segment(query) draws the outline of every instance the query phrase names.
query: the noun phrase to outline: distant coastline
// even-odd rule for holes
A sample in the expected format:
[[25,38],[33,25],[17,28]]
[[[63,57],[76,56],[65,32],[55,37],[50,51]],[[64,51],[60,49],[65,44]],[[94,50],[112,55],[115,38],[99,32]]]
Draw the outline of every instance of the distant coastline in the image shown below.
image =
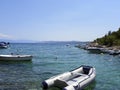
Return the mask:
[[[13,43],[54,43],[65,42],[69,42],[67,43],[72,42],[76,43],[83,42],[85,41],[75,41],[77,40],[66,41],[62,40],[64,41],[57,41],[51,40],[45,41],[33,40],[25,40],[27,39],[23,40],[18,40],[20,39],[16,40],[6,39],[0,39],[0,41],[8,42]],[[87,42],[86,40],[85,42]],[[89,40],[89,42],[90,42],[90,41]]]

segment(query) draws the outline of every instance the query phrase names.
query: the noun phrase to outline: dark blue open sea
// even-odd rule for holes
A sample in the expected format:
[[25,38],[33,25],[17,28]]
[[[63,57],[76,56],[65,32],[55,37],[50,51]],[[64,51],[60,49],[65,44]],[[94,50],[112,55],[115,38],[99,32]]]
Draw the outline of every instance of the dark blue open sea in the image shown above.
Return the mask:
[[[120,56],[114,56],[106,54],[94,54],[90,53],[87,51],[74,47],[77,43],[78,42],[47,42],[43,43],[11,43],[9,48],[7,49],[0,49],[0,54],[8,54],[12,53],[19,54],[29,54],[33,55],[33,58],[31,62],[0,62],[0,90],[42,90],[41,87],[41,82],[46,79],[50,78],[52,76],[71,70],[80,66],[81,65],[87,65],[94,66],[96,69],[96,73],[97,73],[95,81],[89,86],[84,90],[120,90]],[[58,89],[54,88],[50,90],[56,90]]]

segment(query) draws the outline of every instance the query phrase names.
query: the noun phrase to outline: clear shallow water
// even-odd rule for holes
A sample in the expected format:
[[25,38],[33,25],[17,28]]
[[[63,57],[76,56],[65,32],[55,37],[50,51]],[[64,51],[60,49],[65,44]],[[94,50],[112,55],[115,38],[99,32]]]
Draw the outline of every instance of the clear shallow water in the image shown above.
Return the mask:
[[[71,70],[84,64],[85,65],[90,65],[95,67],[97,73],[95,82],[92,84],[92,88],[90,87],[89,87],[85,90],[120,90],[120,56],[113,56],[105,54],[92,54],[84,50],[76,48],[73,46],[77,43],[64,42],[58,43],[44,43],[24,44],[11,44],[11,46],[7,49],[0,49],[0,54],[8,54],[12,53],[21,54],[30,54],[34,56],[31,62],[0,62],[0,90],[42,90],[41,87],[41,82],[46,79],[50,78],[51,76],[55,75]],[[65,46],[68,44],[70,44],[69,46]],[[53,90],[57,90],[56,88]]]

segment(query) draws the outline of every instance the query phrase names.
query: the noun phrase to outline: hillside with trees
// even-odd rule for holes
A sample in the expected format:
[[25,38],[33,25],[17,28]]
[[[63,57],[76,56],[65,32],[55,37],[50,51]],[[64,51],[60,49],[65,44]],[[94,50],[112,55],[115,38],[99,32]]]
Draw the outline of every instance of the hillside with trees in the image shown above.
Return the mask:
[[104,45],[108,47],[115,46],[120,46],[120,29],[119,27],[118,31],[114,31],[114,32],[109,31],[108,34],[107,34],[104,36],[100,38],[98,38],[95,40],[94,41],[94,42],[99,44],[100,45]]

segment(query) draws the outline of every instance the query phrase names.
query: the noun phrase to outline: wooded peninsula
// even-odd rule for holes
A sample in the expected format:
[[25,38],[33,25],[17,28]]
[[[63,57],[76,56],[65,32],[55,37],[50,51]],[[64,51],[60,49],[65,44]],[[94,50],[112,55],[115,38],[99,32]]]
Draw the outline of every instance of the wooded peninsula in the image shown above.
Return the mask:
[[120,46],[120,27],[118,30],[113,32],[109,31],[108,34],[107,34],[104,36],[100,38],[98,38],[92,42],[97,43],[100,45],[103,45],[109,47],[116,46]]

